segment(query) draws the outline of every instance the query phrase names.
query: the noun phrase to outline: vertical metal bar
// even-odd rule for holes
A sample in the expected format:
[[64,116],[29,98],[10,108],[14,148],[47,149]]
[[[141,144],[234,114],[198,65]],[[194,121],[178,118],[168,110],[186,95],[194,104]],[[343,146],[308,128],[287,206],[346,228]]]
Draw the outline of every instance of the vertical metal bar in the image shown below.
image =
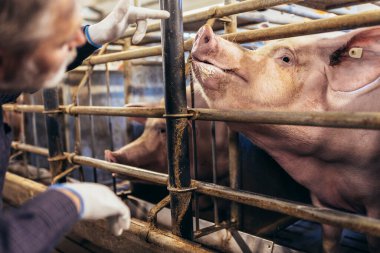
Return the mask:
[[169,186],[171,201],[172,233],[190,240],[193,236],[193,230],[192,217],[190,205],[192,192],[190,191],[190,183],[191,183],[189,163],[189,143],[187,125],[187,119],[183,117],[177,117],[174,115],[183,114],[187,114],[186,88],[185,79],[184,45],[183,40],[182,5],[182,0],[160,0],[160,7],[170,12],[170,18],[166,20],[161,21],[163,36],[163,67],[165,87],[165,93],[166,115],[173,115],[167,118],[167,130],[168,136],[167,140],[169,173]]
[[[20,142],[22,143],[26,143],[26,139],[25,122],[25,113],[23,112],[21,112],[20,133]],[[22,155],[23,160],[23,164],[25,171],[26,172],[28,177],[32,176],[29,174],[28,165],[27,153],[25,152],[23,152]],[[23,95],[22,94],[21,101],[24,101]],[[13,116],[13,112],[11,115],[12,115],[11,117]],[[12,122],[12,119],[9,120]]]
[[[110,85],[110,77],[109,68],[108,64],[104,64],[106,65],[106,86],[107,90],[106,93],[107,99],[106,97],[107,102],[107,106],[109,107],[111,106],[111,102]],[[111,116],[107,116],[108,125],[110,141],[110,146],[111,150],[114,150],[113,134],[113,130]]]
[[[196,181],[198,178],[198,160],[197,139],[197,135],[196,122],[197,121],[193,120],[191,121],[192,127],[193,157],[194,177]],[[200,230],[199,215],[199,197],[198,193],[194,192],[195,213],[195,221],[196,231]],[[189,72],[190,80],[191,100],[191,107],[195,109],[195,97],[194,84],[193,80],[192,71]],[[191,56],[190,54],[189,59]],[[188,60],[191,61],[191,59]]]
[[[229,164],[230,186],[233,189],[239,189],[240,187],[241,175],[240,166],[239,143],[239,137],[238,133],[233,131],[229,130]],[[231,222],[236,224],[237,228],[240,222],[241,216],[241,206],[233,201],[231,204]],[[237,20],[236,15],[231,15],[233,16],[229,16],[230,22],[225,22],[225,33],[233,33],[237,32]],[[236,0],[224,0],[225,5],[231,4],[236,2]]]
[[[111,106],[110,95],[110,77],[109,66],[107,62],[105,65],[105,69],[106,87],[106,95],[107,105],[108,107]],[[111,116],[107,116],[108,125],[110,141],[110,150],[114,150],[113,135],[113,129],[112,125]],[[116,173],[112,173],[113,189],[116,195],[117,192],[116,183]]]
[[[95,147],[95,142],[94,123],[94,119],[93,115],[89,115],[90,123],[90,137],[91,135],[90,142],[91,150],[93,158],[96,158]],[[92,93],[92,71],[93,71],[92,67],[88,67],[91,68],[89,71],[88,87],[87,85],[88,91],[89,102],[88,104],[89,106],[93,106]],[[94,166],[93,168],[93,174],[94,182],[98,182],[97,170]]]
[[[215,121],[212,121],[211,124],[211,129],[212,137],[211,135],[212,141],[212,165],[213,179],[213,183],[216,184],[217,184],[217,172],[216,147],[216,136]],[[213,198],[214,210],[214,221],[215,225],[219,225],[220,221],[219,222],[218,207],[217,199],[215,197]]]
[[[124,69],[123,68],[124,76],[124,104],[128,104],[130,102],[129,100],[131,95],[132,85],[132,79],[131,77],[132,73],[131,69],[132,65],[131,65],[130,61],[124,61],[123,65]],[[128,118],[126,118],[126,142],[129,143],[133,140],[132,134],[133,132],[133,127]],[[131,39],[129,38],[125,40],[125,43],[123,49],[125,51],[129,50],[129,49],[131,45]]]
[[[66,151],[71,152],[71,146],[72,148],[71,139],[71,134],[72,132],[70,128],[71,127],[72,117],[68,115],[65,115],[64,118],[65,142]],[[73,103],[73,101],[70,101],[71,93],[71,86],[65,85],[63,86],[62,87],[63,95],[63,99],[64,99],[62,104],[67,105]]]
[[[64,167],[65,160],[60,159],[64,156],[63,142],[61,134],[61,127],[64,121],[63,118],[63,114],[59,112],[58,88],[43,89],[43,95],[45,115],[45,119],[48,137],[49,161],[50,168],[53,178],[63,171]],[[67,179],[63,178],[58,182],[62,182]]]
[[[39,143],[38,135],[37,131],[36,120],[36,113],[32,113],[32,124],[33,140],[33,144],[36,146],[40,146]],[[35,163],[36,161],[37,173],[37,180],[41,179],[40,178],[40,161],[38,156],[34,156],[36,157]],[[30,100],[32,105],[35,105],[35,95],[29,95]]]

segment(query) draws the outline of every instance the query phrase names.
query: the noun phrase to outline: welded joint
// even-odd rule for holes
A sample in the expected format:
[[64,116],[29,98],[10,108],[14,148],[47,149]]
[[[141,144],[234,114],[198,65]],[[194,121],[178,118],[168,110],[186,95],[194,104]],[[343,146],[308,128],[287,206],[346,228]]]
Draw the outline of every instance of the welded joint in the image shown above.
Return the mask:
[[172,187],[168,186],[167,189],[169,192],[178,193],[183,193],[192,192],[197,190],[197,187],[188,187],[180,188]]
[[76,155],[79,155],[76,153],[69,153],[71,154],[66,154],[67,161],[71,164],[74,164],[73,159]]
[[157,226],[157,216],[159,212],[169,204],[171,199],[170,195],[168,195],[153,207],[152,207],[148,213],[147,218],[147,222],[149,223],[149,227],[152,228],[156,228]]
[[73,107],[78,106],[74,103],[71,104],[67,106],[62,110],[64,110],[66,114],[68,114],[72,115],[77,116],[77,114],[72,112]]
[[188,113],[192,115],[189,119],[192,120],[196,120],[200,117],[201,113],[200,112],[190,108],[188,108]]

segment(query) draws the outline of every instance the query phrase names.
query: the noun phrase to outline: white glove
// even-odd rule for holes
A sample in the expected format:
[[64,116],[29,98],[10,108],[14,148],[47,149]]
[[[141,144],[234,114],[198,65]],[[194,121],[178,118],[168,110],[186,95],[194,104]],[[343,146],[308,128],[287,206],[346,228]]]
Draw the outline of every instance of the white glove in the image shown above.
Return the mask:
[[170,16],[169,12],[160,10],[154,10],[145,8],[130,6],[129,4],[129,0],[120,0],[113,10],[108,16],[98,23],[88,27],[88,31],[86,34],[88,41],[99,45],[116,40],[123,36],[126,30],[130,24],[137,23],[137,28],[135,33],[132,39],[132,43],[136,44],[140,42],[145,35],[147,27],[147,19],[166,19]]
[[63,190],[68,190],[79,198],[80,202],[80,219],[93,220],[106,218],[109,224],[109,228],[113,234],[118,236],[122,234],[123,230],[129,229],[130,223],[130,210],[109,188],[103,185],[94,183],[69,183],[65,184],[57,184],[50,187],[50,189]]

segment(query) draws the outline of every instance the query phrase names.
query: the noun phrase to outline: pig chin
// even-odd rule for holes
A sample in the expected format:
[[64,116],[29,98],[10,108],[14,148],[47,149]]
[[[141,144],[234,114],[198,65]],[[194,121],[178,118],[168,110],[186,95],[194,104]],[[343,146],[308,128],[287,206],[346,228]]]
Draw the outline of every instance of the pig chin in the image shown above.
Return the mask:
[[197,80],[205,91],[210,91],[214,92],[221,93],[226,89],[226,85],[230,83],[238,83],[242,82],[241,78],[240,78],[234,74],[208,63],[205,63],[197,61],[193,61],[192,65],[193,69],[193,73],[194,73]]

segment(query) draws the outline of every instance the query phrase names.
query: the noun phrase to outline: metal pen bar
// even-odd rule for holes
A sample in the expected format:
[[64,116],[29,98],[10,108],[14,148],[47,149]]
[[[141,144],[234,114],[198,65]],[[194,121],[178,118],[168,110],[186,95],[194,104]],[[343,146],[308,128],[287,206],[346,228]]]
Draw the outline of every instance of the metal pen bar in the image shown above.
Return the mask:
[[189,157],[189,139],[187,125],[188,127],[187,119],[176,115],[187,114],[186,86],[185,77],[185,67],[183,41],[182,6],[182,0],[160,0],[161,9],[166,10],[170,13],[170,18],[166,20],[161,20],[164,53],[163,56],[163,70],[164,74],[166,115],[171,116],[166,119],[167,133],[167,148],[169,179],[168,189],[170,193],[171,202],[172,233],[187,239],[192,239],[193,235],[193,225],[191,209],[191,203],[192,191],[188,190],[191,184]]
[[165,113],[164,108],[150,107],[143,107],[145,108],[137,107],[116,107],[94,106],[90,107],[86,106],[78,106],[70,107],[66,106],[61,108],[65,111],[65,113],[74,115],[77,114],[86,115],[111,116],[134,117],[162,118]]
[[[93,115],[89,115],[90,125],[90,146],[91,152],[93,157],[96,158],[95,141],[94,123],[94,119]],[[91,67],[89,67],[89,73],[87,89],[89,99],[88,103],[89,107],[92,107],[93,105],[92,86],[92,82],[93,68]],[[93,178],[94,182],[98,182],[98,179],[97,170],[94,166],[92,169],[93,173]],[[105,45],[102,49],[106,50],[106,46]]]
[[[240,165],[239,142],[239,136],[237,132],[228,129],[228,134],[229,140],[228,144],[229,158],[229,181],[231,189],[240,189],[240,180],[241,176]],[[241,219],[241,208],[238,203],[232,202],[230,212],[230,219],[231,223],[238,227]],[[230,22],[226,22],[224,26],[225,32],[226,34],[233,33],[237,33],[237,16],[236,15],[232,16],[229,16]],[[232,4],[237,1],[233,0],[224,0],[225,5]]]
[[[340,30],[351,29],[362,27],[378,25],[380,24],[380,13],[379,9],[374,11],[368,11],[357,14],[339,16],[330,18],[316,20],[300,23],[290,24],[263,29],[227,34],[220,36],[223,38],[238,43],[242,43],[276,39],[313,34]],[[127,60],[160,55],[162,54],[162,49],[160,45],[153,47],[103,55],[101,56],[94,56],[88,59],[87,61],[92,64],[98,64],[115,61],[123,60]],[[185,42],[184,49],[190,51],[195,40],[191,39]]]
[[[298,218],[331,225],[335,226],[348,228],[360,232],[375,236],[380,236],[380,220],[326,208],[320,208],[295,202],[291,202],[266,196],[234,189],[209,183],[192,180],[191,186],[198,192],[204,194],[252,206],[293,216]],[[102,160],[72,154],[70,158],[74,164],[92,166],[112,172],[163,185],[167,185],[168,175],[130,166],[107,162]],[[13,142],[11,146],[15,149],[47,156],[49,151],[43,148],[35,147],[30,145]]]
[[[47,131],[49,154],[49,163],[51,172],[53,178],[64,170],[65,163],[66,159],[63,159],[63,151],[64,153],[63,145],[63,141],[60,130],[64,121],[63,117],[64,115],[60,113],[59,107],[58,92],[58,88],[49,88],[43,90],[43,94],[45,119]],[[66,180],[64,178],[59,181],[62,182]]]
[[[231,15],[255,10],[264,9],[283,4],[288,4],[292,3],[303,2],[303,0],[248,0],[226,6],[212,7],[207,10],[201,11],[196,13],[188,14],[183,15],[183,24],[199,21],[206,20],[213,18],[222,18]],[[159,22],[148,25],[147,32],[160,31],[160,24]],[[126,30],[125,37],[132,37],[136,30],[135,28]]]
[[4,104],[2,107],[4,111],[13,111],[22,112],[39,113],[43,113],[44,109],[44,106],[42,105],[29,105],[11,104]]
[[[127,105],[130,101],[130,100],[132,93],[132,70],[131,72],[132,65],[130,61],[124,61],[123,64],[124,84],[124,104]],[[128,143],[132,142],[133,138],[133,126],[129,120],[125,118],[126,122],[126,143]],[[130,50],[129,49],[131,45],[131,39],[127,39],[123,41],[125,42],[123,47],[124,51]]]
[[[380,112],[300,112],[280,111],[282,112],[266,111],[238,110],[222,110],[199,108],[189,108],[189,118],[198,120],[236,122],[245,123],[268,124],[291,125],[313,126],[341,128],[370,129],[380,129]],[[84,115],[112,116],[141,117],[164,118],[165,112],[163,108],[156,108],[152,107],[144,108],[123,107],[81,106],[60,106],[59,108],[65,113],[73,115],[79,114]],[[33,110],[24,105],[3,105],[3,110],[8,111],[40,112],[40,106],[33,106]]]
[[[36,113],[32,113],[32,124],[33,140],[33,144],[36,146],[40,146],[39,143],[38,135],[37,130],[36,117]],[[35,162],[36,160],[37,174],[37,180],[41,179],[40,178],[40,161],[38,157],[36,157]],[[34,106],[35,103],[35,99],[34,95],[29,95],[30,101]]]
[[[193,159],[194,179],[197,180],[198,178],[198,158],[197,137],[197,131],[195,119],[191,121],[192,137],[193,155]],[[195,192],[194,191],[193,197],[194,201],[195,217],[195,229],[196,231],[200,230],[200,226],[199,217],[200,213],[199,206],[199,195]],[[194,84],[193,80],[192,71],[189,69],[188,73],[190,80],[191,103],[191,107],[195,107],[195,97]],[[190,54],[187,64],[191,63],[191,56]]]
[[[211,124],[211,137],[212,157],[212,172],[213,178],[212,182],[215,184],[217,184],[217,164],[216,155],[217,157],[216,150],[216,135],[215,131],[216,131],[215,125],[215,121],[212,121]],[[217,199],[215,198],[213,198],[214,216],[214,221],[215,225],[219,225],[220,222],[219,217],[218,210],[218,206]]]
[[[110,79],[109,66],[107,62],[105,65],[106,91],[107,106],[109,106],[111,105],[110,96]],[[108,125],[109,135],[110,141],[109,139],[110,145],[110,150],[114,150],[113,136],[113,132],[112,121],[110,116],[107,116]],[[116,195],[117,193],[116,178],[116,174],[114,173],[112,173],[111,178],[112,176],[113,188],[113,189]],[[93,169],[96,171],[96,168]]]
[[[26,135],[25,122],[26,124],[25,113],[23,112],[21,112],[20,127],[20,142],[26,143]],[[22,156],[23,164],[24,168],[27,173],[27,177],[28,175],[30,178],[28,167],[27,169],[28,164],[28,160],[27,155],[24,151],[22,154]],[[38,169],[37,167],[37,175],[38,173],[39,167]],[[14,120],[10,119],[10,123],[11,122]],[[15,115],[13,114],[10,116],[12,117]],[[21,100],[24,100],[24,98],[21,98]]]

